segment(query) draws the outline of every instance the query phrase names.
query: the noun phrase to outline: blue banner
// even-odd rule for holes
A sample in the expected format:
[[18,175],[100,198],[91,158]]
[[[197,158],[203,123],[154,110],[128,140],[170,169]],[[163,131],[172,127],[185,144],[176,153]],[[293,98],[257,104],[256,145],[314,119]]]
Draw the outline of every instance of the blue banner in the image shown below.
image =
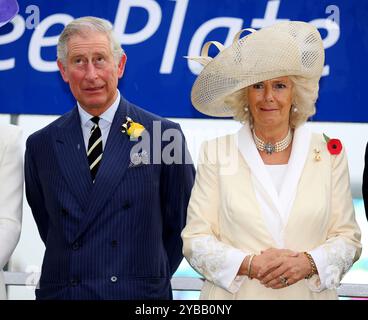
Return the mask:
[[87,0],[82,1],[66,0],[55,1],[41,0],[20,0],[19,13],[12,22],[0,28],[0,113],[23,114],[63,114],[76,105],[68,86],[63,81],[56,66],[56,44],[63,27],[74,18],[89,15],[105,18],[111,22],[128,57],[124,76],[119,83],[119,89],[128,100],[150,111],[165,117],[196,118],[205,117],[194,109],[190,101],[191,87],[200,69],[198,64],[186,60],[183,56],[198,56],[205,41],[216,40],[228,46],[239,29],[251,27],[257,29],[284,20],[302,20],[314,24],[321,33],[326,51],[326,58],[323,76],[320,83],[320,95],[317,105],[317,112],[312,121],[368,122],[367,99],[362,100],[366,89],[364,80],[368,67],[368,0],[358,0],[327,0],[271,0],[117,0],[113,1]]

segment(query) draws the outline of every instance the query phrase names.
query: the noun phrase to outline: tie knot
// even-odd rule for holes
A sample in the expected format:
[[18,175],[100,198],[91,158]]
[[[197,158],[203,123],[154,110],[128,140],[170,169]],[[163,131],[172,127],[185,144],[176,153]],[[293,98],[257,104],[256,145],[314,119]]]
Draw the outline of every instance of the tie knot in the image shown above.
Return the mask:
[[100,118],[97,116],[93,117],[90,119],[90,120],[97,125],[98,125]]

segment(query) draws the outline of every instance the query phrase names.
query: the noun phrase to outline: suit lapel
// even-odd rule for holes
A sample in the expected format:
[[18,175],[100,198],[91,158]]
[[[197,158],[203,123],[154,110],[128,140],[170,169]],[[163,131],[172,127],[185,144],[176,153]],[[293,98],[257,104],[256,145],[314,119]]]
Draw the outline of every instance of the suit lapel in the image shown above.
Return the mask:
[[280,214],[279,198],[278,194],[269,174],[264,165],[262,159],[259,154],[254,144],[252,134],[250,130],[249,126],[245,125],[240,129],[238,133],[237,146],[244,159],[248,165],[250,169],[252,177],[258,181],[258,185],[262,188],[262,193],[269,203],[273,206],[276,211]]
[[121,126],[126,120],[127,115],[137,122],[137,118],[134,111],[124,99],[122,99],[114,117],[104,151],[100,166],[97,173],[94,185],[89,196],[89,201],[85,217],[75,237],[76,240],[86,229],[103,207],[112,195],[119,182],[121,182],[126,171],[130,163],[130,151],[132,147],[136,142],[135,141],[131,141],[128,135],[121,132]]
[[286,174],[281,188],[280,195],[278,195],[271,179],[254,144],[250,130],[248,126],[243,126],[238,133],[238,149],[244,158],[250,169],[257,196],[262,203],[260,203],[262,213],[269,231],[279,248],[284,246],[283,231],[286,227],[295,198],[300,178],[304,168],[310,146],[311,134],[309,130],[304,126],[297,129],[294,134],[292,152],[289,160]]
[[80,203],[83,209],[86,209],[92,185],[84,143],[78,110],[74,108],[66,119],[59,127],[54,139],[56,154],[57,159],[63,175],[65,178],[69,188]]
[[288,164],[287,171],[284,178],[280,193],[280,203],[282,215],[283,224],[286,226],[290,212],[294,203],[298,187],[299,182],[304,168],[310,147],[311,139],[311,132],[305,125],[300,127],[295,130],[293,139],[292,150]]

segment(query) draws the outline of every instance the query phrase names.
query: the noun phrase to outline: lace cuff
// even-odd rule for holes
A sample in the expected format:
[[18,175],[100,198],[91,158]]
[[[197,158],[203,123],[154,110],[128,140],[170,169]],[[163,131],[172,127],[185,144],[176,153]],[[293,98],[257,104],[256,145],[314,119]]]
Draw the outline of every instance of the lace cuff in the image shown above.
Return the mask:
[[212,236],[204,236],[193,239],[191,245],[192,253],[189,261],[192,266],[208,280],[213,282],[217,285],[232,293],[238,291],[241,285],[244,280],[244,276],[236,276],[240,266],[246,255],[243,251],[232,247],[219,241]]
[[340,284],[341,279],[350,268],[354,261],[354,257],[356,252],[356,248],[340,238],[330,241],[326,244],[320,246],[310,252],[310,253],[314,260],[318,271],[318,275],[314,275],[311,279],[306,280],[309,287],[312,291],[319,292],[326,289],[336,289]]

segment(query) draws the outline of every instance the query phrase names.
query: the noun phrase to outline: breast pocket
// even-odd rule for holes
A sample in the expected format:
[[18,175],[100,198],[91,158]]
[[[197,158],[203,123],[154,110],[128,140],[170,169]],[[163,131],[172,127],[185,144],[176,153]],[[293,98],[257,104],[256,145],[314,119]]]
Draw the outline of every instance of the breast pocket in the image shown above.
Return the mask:
[[159,179],[159,170],[156,165],[147,164],[139,163],[141,164],[134,165],[130,165],[127,170],[124,180],[128,180],[128,181],[132,180],[137,182],[141,182],[147,180],[155,180]]

